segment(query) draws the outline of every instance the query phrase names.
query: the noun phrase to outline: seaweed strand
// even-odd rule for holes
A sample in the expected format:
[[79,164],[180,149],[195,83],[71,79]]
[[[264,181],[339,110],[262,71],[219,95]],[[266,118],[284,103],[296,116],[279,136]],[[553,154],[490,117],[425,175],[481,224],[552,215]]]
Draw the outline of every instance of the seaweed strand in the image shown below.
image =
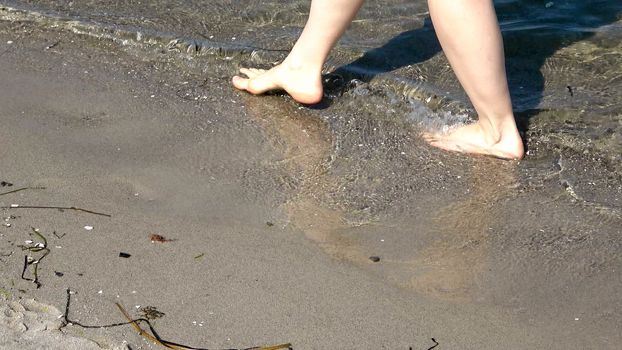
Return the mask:
[[[200,348],[188,346],[162,339],[155,330],[150,321],[144,318],[131,318],[127,311],[118,303],[115,304],[119,310],[127,320],[126,322],[122,322],[104,325],[87,325],[69,319],[69,311],[71,300],[71,290],[67,289],[67,295],[65,311],[63,317],[63,323],[60,328],[62,328],[70,324],[76,325],[83,328],[108,328],[129,325],[136,329],[141,336],[159,345],[161,345],[167,348],[177,350],[211,350],[206,348]],[[291,343],[287,343],[266,347],[220,349],[223,350],[269,350],[292,349]],[[141,327],[139,323],[146,323],[150,333]]]
[[[47,239],[33,227],[31,227],[34,234],[40,238],[44,242],[28,246],[22,245],[17,246],[24,250],[35,253],[42,252],[44,254],[37,259],[29,260],[29,256],[27,255],[24,256],[24,264],[21,276],[22,279],[29,281],[31,281],[37,285],[36,289],[40,288],[42,284],[39,282],[38,273],[38,267],[40,262],[50,253],[50,249],[47,246]],[[29,278],[25,277],[25,273],[30,265],[34,265],[33,272],[33,278]],[[30,242],[32,244],[35,242]]]

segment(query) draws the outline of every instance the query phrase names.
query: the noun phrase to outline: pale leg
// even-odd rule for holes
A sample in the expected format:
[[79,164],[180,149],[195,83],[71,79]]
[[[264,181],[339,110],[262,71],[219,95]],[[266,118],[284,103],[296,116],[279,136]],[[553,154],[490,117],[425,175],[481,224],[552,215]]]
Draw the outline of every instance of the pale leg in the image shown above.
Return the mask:
[[312,104],[320,101],[323,93],[321,79],[321,73],[323,65],[328,56],[330,51],[344,32],[365,0],[312,0],[309,18],[301,35],[287,58],[279,65],[269,70],[250,69],[244,68],[239,71],[248,77],[234,76],[232,82],[236,88],[255,94],[260,94],[270,90],[284,90],[298,102]]
[[445,54],[478,114],[478,119],[476,123],[455,129],[446,134],[426,135],[432,145],[445,149],[459,152],[484,154],[509,159],[521,159],[524,154],[524,148],[514,119],[506,75],[502,38],[492,0],[429,0],[428,3],[435,30]]

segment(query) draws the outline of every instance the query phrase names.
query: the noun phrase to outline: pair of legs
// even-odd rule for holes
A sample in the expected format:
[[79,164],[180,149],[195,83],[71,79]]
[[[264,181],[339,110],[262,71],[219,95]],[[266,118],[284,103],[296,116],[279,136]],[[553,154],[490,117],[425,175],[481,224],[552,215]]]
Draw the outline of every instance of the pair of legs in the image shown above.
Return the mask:
[[[478,114],[478,122],[454,129],[444,134],[428,134],[424,136],[431,145],[444,149],[458,152],[490,155],[506,159],[521,159],[524,154],[524,147],[514,120],[506,75],[502,38],[492,0],[428,0],[430,14],[439,40],[445,54]],[[267,71],[244,68],[239,71],[247,77],[235,76],[232,81],[236,88],[256,94],[278,89],[284,90],[300,103],[313,104],[321,100],[323,93],[321,79],[321,71],[330,51],[344,32],[365,0],[312,0],[309,18],[300,37],[286,59],[279,65]]]

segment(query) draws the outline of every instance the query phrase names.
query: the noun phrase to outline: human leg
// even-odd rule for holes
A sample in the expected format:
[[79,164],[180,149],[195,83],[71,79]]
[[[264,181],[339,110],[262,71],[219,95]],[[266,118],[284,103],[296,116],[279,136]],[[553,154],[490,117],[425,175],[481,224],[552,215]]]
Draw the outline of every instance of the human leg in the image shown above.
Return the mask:
[[507,159],[521,159],[524,154],[524,147],[514,119],[506,74],[502,38],[492,0],[429,0],[428,3],[435,30],[445,54],[478,114],[478,122],[457,128],[445,134],[427,135],[428,141],[434,146],[453,151],[491,155]]
[[243,68],[239,71],[248,77],[234,76],[231,83],[237,88],[255,94],[259,94],[272,90],[284,90],[292,96],[298,102],[312,104],[320,101],[323,93],[321,79],[321,73],[323,65],[330,51],[347,28],[361,6],[364,0],[312,0],[309,17],[302,34],[285,60],[280,64],[269,70],[249,69]]

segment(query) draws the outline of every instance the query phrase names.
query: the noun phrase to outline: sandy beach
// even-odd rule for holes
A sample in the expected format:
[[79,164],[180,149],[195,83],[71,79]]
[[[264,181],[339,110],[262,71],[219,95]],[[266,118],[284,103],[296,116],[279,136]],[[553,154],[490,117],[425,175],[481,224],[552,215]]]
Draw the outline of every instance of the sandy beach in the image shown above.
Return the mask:
[[87,325],[105,325],[127,321],[114,304],[119,303],[134,317],[150,318],[161,339],[198,348],[239,349],[290,343],[293,349],[617,349],[622,339],[622,255],[622,182],[615,163],[609,166],[596,150],[550,148],[543,140],[552,117],[544,113],[532,118],[527,136],[531,149],[525,161],[513,162],[460,156],[432,149],[420,140],[417,127],[397,118],[372,95],[348,94],[322,109],[302,107],[280,94],[256,97],[232,90],[229,80],[239,63],[224,54],[200,60],[155,48],[142,57],[135,53],[142,48],[29,21],[3,19],[0,23],[0,267],[0,349],[154,349],[165,348],[140,336],[131,325],[90,329],[63,323],[68,290],[73,291],[68,319]]

